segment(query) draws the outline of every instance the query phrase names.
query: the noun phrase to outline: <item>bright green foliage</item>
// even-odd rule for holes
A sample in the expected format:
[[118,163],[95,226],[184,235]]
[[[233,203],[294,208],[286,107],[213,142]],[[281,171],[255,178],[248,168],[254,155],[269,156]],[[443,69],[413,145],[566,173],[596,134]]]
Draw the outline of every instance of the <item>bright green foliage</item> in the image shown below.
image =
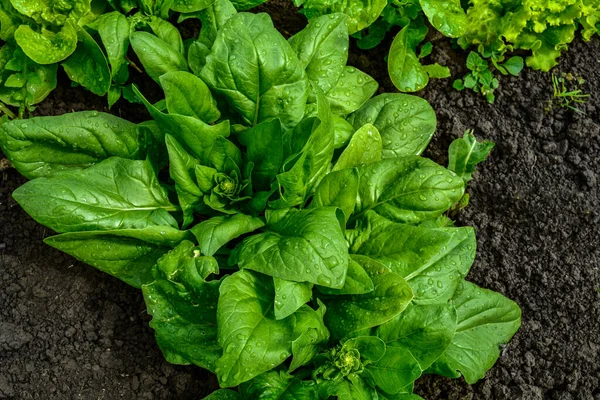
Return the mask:
[[[346,67],[348,33],[343,14],[318,17],[304,30],[286,42],[265,14],[236,13],[226,0],[220,0],[197,13],[204,23],[194,57],[183,57],[181,39],[169,26],[155,19],[146,20],[151,31],[137,31],[128,37],[132,43],[154,40],[170,50],[141,56],[145,67],[166,93],[161,107],[152,105],[134,88],[154,119],[137,125],[107,114],[86,112],[3,123],[0,127],[0,146],[14,166],[32,180],[15,191],[14,197],[33,218],[61,234],[46,239],[47,243],[142,290],[158,345],[170,363],[198,365],[215,373],[222,388],[208,399],[374,399],[419,399],[412,392],[414,382],[427,370],[450,376],[464,375],[469,383],[481,378],[499,356],[498,346],[507,342],[520,324],[520,311],[513,301],[464,281],[475,255],[474,229],[454,226],[444,214],[461,200],[475,164],[485,158],[486,147],[467,137],[451,146],[449,170],[421,156],[435,129],[435,113],[423,99],[403,94],[386,94],[370,99],[377,86],[365,73]],[[111,49],[108,65],[118,69],[122,46]],[[160,13],[160,4],[147,1],[142,10]],[[200,7],[202,2],[179,2],[176,7]],[[104,18],[119,27],[120,16],[113,14]],[[180,55],[190,69],[197,75],[179,68]]]

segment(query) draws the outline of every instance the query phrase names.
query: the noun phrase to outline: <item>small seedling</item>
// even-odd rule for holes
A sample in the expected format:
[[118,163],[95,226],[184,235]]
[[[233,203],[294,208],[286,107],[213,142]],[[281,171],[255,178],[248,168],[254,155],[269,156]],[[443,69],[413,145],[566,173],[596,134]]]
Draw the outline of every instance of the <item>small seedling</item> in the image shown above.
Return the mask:
[[586,113],[579,109],[576,105],[585,103],[590,96],[590,94],[584,94],[581,88],[585,81],[582,77],[573,75],[572,73],[563,73],[558,76],[552,73],[553,97],[548,102],[548,103],[544,111],[549,112],[556,107],[567,108],[584,115]]
[[[471,52],[467,59],[467,66],[471,71],[462,79],[454,80],[453,87],[459,91],[468,88],[477,93],[481,93],[491,105],[495,99],[494,91],[499,87],[499,80],[494,77],[489,65],[489,62],[483,58],[476,52]],[[493,66],[504,75],[510,74],[515,76],[519,74],[523,67],[523,59],[518,56],[512,57],[505,62],[503,56],[492,56],[491,59]]]

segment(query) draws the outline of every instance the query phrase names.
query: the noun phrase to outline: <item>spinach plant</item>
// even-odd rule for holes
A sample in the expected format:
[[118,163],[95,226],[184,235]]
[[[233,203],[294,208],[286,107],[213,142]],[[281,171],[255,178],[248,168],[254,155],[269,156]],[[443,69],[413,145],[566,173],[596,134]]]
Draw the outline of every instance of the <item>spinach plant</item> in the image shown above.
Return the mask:
[[213,399],[301,398],[306,399],[414,399],[412,384],[425,372],[464,378],[470,383],[480,380],[499,356],[499,345],[508,342],[520,325],[520,310],[513,301],[464,280],[475,257],[475,233],[471,227],[457,227],[443,214],[464,196],[465,182],[479,159],[458,147],[451,157],[456,173],[420,156],[435,131],[436,115],[424,99],[403,94],[384,94],[371,98],[378,86],[367,74],[347,66],[348,35],[346,18],[342,13],[317,18],[286,42],[265,14],[236,13],[227,0],[217,0],[203,17],[213,22],[203,25],[191,67],[197,73],[170,71],[158,76],[165,93],[165,111],[149,103],[136,91],[154,119],[137,125],[106,113],[86,112],[2,123],[0,146],[15,167],[31,181],[14,191],[14,198],[35,219],[58,233],[44,242],[142,290],[159,347],[169,363],[198,365],[215,373],[222,389],[207,397]]

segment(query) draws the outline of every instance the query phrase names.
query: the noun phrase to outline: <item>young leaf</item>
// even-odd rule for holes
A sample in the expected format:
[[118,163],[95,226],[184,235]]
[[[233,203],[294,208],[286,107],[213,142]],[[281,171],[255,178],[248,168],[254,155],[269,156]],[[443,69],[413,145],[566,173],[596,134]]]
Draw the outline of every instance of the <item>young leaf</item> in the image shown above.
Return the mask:
[[421,0],[419,1],[424,13],[432,25],[445,36],[455,38],[463,36],[466,32],[468,23],[467,16],[461,5],[460,0]]
[[361,178],[359,188],[356,212],[361,212],[372,209],[377,213],[389,219],[400,222],[414,223],[424,220],[438,217],[460,199],[464,192],[464,182],[452,172],[438,165],[431,160],[415,156],[408,156],[395,159],[385,159],[379,162],[358,167]]
[[89,26],[98,32],[107,54],[111,67],[111,73],[112,79],[115,79],[122,67],[127,65],[126,57],[129,44],[130,25],[126,17],[119,12],[116,11],[101,15],[95,20]]
[[326,307],[321,301],[317,299],[320,308],[316,311],[307,306],[302,306],[295,313],[294,337],[296,338],[292,343],[292,353],[293,357],[289,369],[290,373],[300,367],[308,364],[324,347],[329,339],[329,332],[325,326],[323,318],[326,311]]
[[519,328],[521,323],[521,312],[517,304],[498,293],[477,287],[474,283],[463,281],[462,286],[456,293],[453,302],[457,312],[457,322],[456,333],[450,345],[445,352],[432,366],[428,371],[453,378],[457,378],[463,375],[467,383],[472,384],[484,377],[486,371],[492,367],[500,355],[500,345],[508,342]]
[[412,95],[387,93],[375,97],[366,102],[364,106],[348,119],[357,130],[368,123],[373,124],[378,130],[381,136],[383,145],[383,158],[395,158],[399,156],[418,155],[422,153],[431,139],[435,130],[437,121],[435,113],[431,106],[423,99]]
[[448,150],[449,156],[449,162],[448,169],[454,172],[464,180],[465,184],[472,180],[472,175],[475,170],[477,164],[485,160],[495,145],[494,143],[488,141],[478,142],[472,133],[467,131],[462,138],[458,138],[452,142]]
[[202,399],[205,400],[243,400],[243,399],[242,395],[238,392],[232,390],[226,389],[218,389]]
[[200,74],[204,82],[218,95],[228,102],[248,126],[254,126],[263,121],[278,117],[285,129],[295,126],[303,116],[308,92],[308,79],[294,51],[289,44],[274,27],[268,15],[241,13],[230,18],[218,33],[210,53],[206,59],[206,64]]
[[188,72],[182,71],[172,71],[160,76],[160,83],[165,93],[166,103],[167,109],[170,114],[177,114],[190,117],[194,117],[208,124],[212,123],[219,119],[220,113],[210,91],[201,79]]
[[25,121],[18,120],[5,122],[0,126],[0,144],[4,153],[19,172],[29,179],[48,176],[60,171],[86,168],[112,156],[131,159],[140,158],[140,135],[136,125],[125,120],[111,115],[94,111],[85,111],[57,116],[32,118]]
[[298,282],[309,282],[333,288],[342,288],[345,279],[348,260],[347,247],[337,214],[337,209],[332,207],[322,207],[302,210],[293,210],[282,219],[275,223],[268,226],[267,232],[251,236],[246,239],[233,251],[231,263],[238,263],[240,268],[253,270],[282,279]]
[[354,294],[363,294],[371,292],[374,290],[374,285],[372,280],[366,270],[353,258],[358,257],[360,260],[360,256],[352,254],[349,260],[347,274],[344,286],[340,289],[334,289],[318,286],[317,289],[322,293],[331,295]]
[[305,282],[293,282],[278,278],[274,278],[275,296],[274,302],[275,318],[279,320],[283,319],[294,313],[311,299],[312,295],[312,284]]
[[378,130],[372,125],[368,123],[356,131],[352,137],[349,144],[340,156],[332,171],[347,169],[380,161],[382,156],[382,144],[381,137]]
[[422,372],[419,364],[407,349],[388,344],[385,353],[381,359],[374,363],[367,366],[366,369],[372,377],[376,385],[385,392],[391,394],[396,394],[406,386],[413,382],[420,376]]
[[281,399],[318,400],[318,394],[316,388],[316,384],[312,381],[303,381],[296,378],[283,371],[270,371],[258,376],[248,383],[241,385],[240,391],[246,399],[263,400]]
[[377,91],[378,83],[369,75],[351,66],[345,66],[339,79],[331,90],[327,91],[325,95],[330,104],[332,113],[345,116],[357,110],[365,104],[373,95]]
[[250,271],[241,270],[223,279],[220,289],[220,293],[217,310],[218,342],[224,350],[223,355],[217,362],[215,371],[219,380],[221,387],[232,387],[270,370],[275,366],[281,364],[291,353],[291,341],[293,340],[294,320],[292,316],[282,320],[276,320],[273,313],[274,289],[272,279]]
[[50,237],[45,239],[45,243],[105,272],[118,278],[134,287],[139,288],[144,284],[152,282],[152,268],[160,257],[167,253],[180,242],[189,238],[189,233],[181,231],[169,226],[153,226],[140,229],[123,229],[104,231],[73,232]]
[[523,58],[519,56],[514,56],[510,58],[502,65],[506,70],[507,72],[514,76],[518,76],[518,75],[522,70],[524,66]]
[[427,28],[423,25],[418,25],[414,27],[409,24],[404,27],[396,36],[390,48],[388,59],[388,69],[389,75],[394,85],[400,90],[406,92],[414,92],[420,90],[426,86],[429,80],[428,75],[421,65],[419,59],[416,54],[416,48],[426,36]]
[[210,256],[214,255],[219,249],[230,241],[244,234],[252,232],[264,226],[262,219],[253,217],[239,213],[231,216],[219,216],[211,218],[196,225],[190,230],[197,239],[203,254]]
[[279,173],[283,160],[283,140],[282,136],[281,125],[277,118],[272,120],[263,122],[249,129],[244,136],[246,141],[247,149],[248,161],[253,163],[254,167],[252,173],[253,184],[259,190],[269,190],[275,176]]
[[337,0],[305,0],[301,12],[305,14],[308,19],[312,19],[317,16],[327,14],[337,13],[341,12],[347,15],[348,34],[351,34],[363,30],[372,24],[380,15],[387,3],[386,0],[353,0],[341,2]]
[[324,177],[316,188],[310,207],[314,208],[332,206],[340,208],[344,213],[346,223],[354,211],[358,192],[359,180],[358,170],[352,168],[331,172]]
[[158,83],[160,76],[168,72],[177,71],[188,71],[187,62],[181,53],[163,40],[148,32],[139,31],[131,33],[130,38],[131,46],[150,77]]
[[160,185],[154,172],[148,162],[128,160],[113,157],[84,170],[63,171],[46,178],[37,178],[18,188],[13,194],[14,199],[37,221],[60,233],[89,230],[136,229],[160,225],[176,226],[176,220],[167,212],[177,210],[169,201],[165,191]]
[[372,280],[374,287],[374,291],[360,295],[348,295],[336,296],[326,303],[328,310],[325,316],[326,325],[328,326],[333,337],[339,339],[351,333],[383,324],[403,311],[413,298],[413,293],[407,282],[398,275],[390,271],[378,262],[363,256],[356,256],[352,258],[363,267]]

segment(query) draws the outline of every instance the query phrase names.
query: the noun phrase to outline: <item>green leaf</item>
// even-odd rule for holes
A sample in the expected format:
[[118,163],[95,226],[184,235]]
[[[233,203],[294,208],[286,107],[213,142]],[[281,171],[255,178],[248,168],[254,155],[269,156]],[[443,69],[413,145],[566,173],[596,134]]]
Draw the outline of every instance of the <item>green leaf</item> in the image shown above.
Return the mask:
[[307,306],[303,306],[298,309],[294,315],[295,320],[294,331],[294,337],[297,337],[292,343],[292,353],[293,357],[289,369],[290,373],[300,367],[308,364],[326,346],[329,339],[329,332],[325,326],[323,318],[326,311],[326,307],[321,301],[317,299],[320,308],[316,311]]
[[241,386],[240,390],[246,399],[261,400],[275,400],[279,399],[300,400],[319,400],[316,385],[313,381],[302,381],[294,377],[283,371],[270,371],[256,377],[251,381]]
[[101,15],[94,21],[89,26],[97,31],[100,36],[108,57],[111,67],[111,75],[114,80],[122,67],[127,65],[126,57],[129,44],[130,25],[126,17],[119,12],[116,11]]
[[[154,281],[142,287],[148,313],[153,317],[149,326],[155,330],[155,338],[166,360],[173,364],[194,364],[214,372],[216,360],[221,356],[222,350],[217,342],[217,313],[216,306],[219,296],[220,281],[205,282],[204,279],[209,272],[218,272],[217,262],[211,257],[197,257],[192,242],[182,242],[179,246],[158,260],[154,273]],[[212,266],[206,270],[206,263]]]
[[294,282],[278,278],[274,278],[275,296],[274,302],[275,318],[279,320],[283,319],[294,313],[311,299],[312,295],[312,284],[305,282]]
[[347,62],[349,41],[345,14],[337,13],[311,19],[304,29],[289,39],[289,43],[297,54],[302,67],[306,70],[307,77],[313,82],[325,93],[334,88],[341,76]]
[[357,110],[365,104],[373,95],[377,91],[378,85],[376,81],[369,75],[351,66],[345,66],[339,79],[332,89],[326,92],[326,97],[330,104],[331,109],[333,113],[345,116]]
[[58,33],[46,30],[44,30],[40,33],[33,30],[29,25],[23,24],[18,27],[14,33],[14,39],[27,56],[39,64],[53,64],[64,60],[74,52],[77,46],[78,29],[73,25],[71,21],[67,21],[67,23],[63,25]]
[[468,20],[466,14],[461,5],[461,0],[419,0],[421,6],[430,23],[440,32],[446,36],[456,38],[464,35],[467,29]]
[[163,19],[155,17],[151,17],[148,23],[154,34],[160,39],[183,56],[185,52],[185,47],[181,35],[178,30],[174,25],[167,21]]
[[518,56],[514,56],[510,58],[504,63],[502,65],[506,70],[509,73],[514,76],[518,76],[518,75],[522,70],[524,66],[524,62],[522,57]]
[[148,32],[139,31],[131,33],[130,38],[131,46],[138,57],[148,75],[160,85],[159,77],[167,72],[178,71],[188,71],[187,62],[181,53],[166,42],[158,37]]
[[424,25],[418,25],[414,27],[409,24],[402,29],[395,37],[390,48],[388,59],[388,72],[393,83],[400,91],[409,92],[414,92],[420,90],[426,86],[429,80],[428,75],[420,63],[419,59],[416,54],[416,48],[421,41],[426,37],[427,29]]
[[276,320],[273,311],[274,289],[272,279],[250,271],[242,270],[224,278],[220,288],[220,294],[217,311],[218,341],[224,350],[223,355],[217,362],[216,373],[221,387],[233,387],[277,366],[290,356],[292,336],[294,331],[294,316],[281,320]]
[[213,217],[194,226],[191,231],[197,239],[203,254],[211,256],[215,254],[220,248],[232,240],[240,236],[254,231],[264,226],[262,219],[253,217],[239,213],[231,216],[221,216]]
[[383,324],[403,311],[412,299],[413,294],[407,282],[398,275],[390,271],[378,262],[363,256],[356,256],[352,258],[363,267],[373,282],[374,290],[368,293],[359,295],[347,295],[337,296],[326,303],[328,310],[325,316],[326,325],[334,338],[340,339],[351,333]]
[[375,384],[385,392],[392,394],[398,393],[403,388],[413,382],[420,376],[422,371],[418,363],[408,350],[402,347],[395,347],[392,345],[388,345],[382,358],[378,361],[367,366],[366,369],[373,378]]
[[13,197],[36,221],[60,233],[89,230],[136,229],[160,225],[176,226],[176,221],[167,211],[175,211],[175,207],[170,203],[153,170],[147,161],[134,161],[113,157],[84,170],[75,170],[59,172],[49,177],[38,178],[28,182],[14,191]]
[[521,323],[521,311],[517,304],[498,293],[477,287],[474,283],[463,281],[462,286],[456,293],[453,302],[457,312],[457,322],[456,333],[450,345],[445,352],[430,368],[431,372],[454,378],[463,375],[467,383],[472,384],[484,377],[486,371],[492,367],[500,355],[500,345],[507,343],[519,328]]
[[430,78],[435,78],[439,79],[446,78],[450,77],[451,75],[450,69],[448,67],[442,66],[436,63],[437,64],[426,65],[422,66],[424,71],[427,73]]
[[263,121],[278,117],[285,129],[295,126],[303,116],[308,92],[308,79],[293,49],[274,27],[268,15],[241,13],[231,17],[218,33],[210,53],[206,59],[206,64],[200,74],[205,83],[219,96],[223,98],[240,116],[246,125],[254,126]]
[[310,206],[311,208],[332,206],[340,208],[344,213],[346,223],[354,211],[358,192],[359,178],[357,169],[345,169],[327,174],[321,181],[315,190],[314,196]]
[[404,94],[389,93],[376,96],[368,101],[365,105],[348,119],[356,130],[368,123],[374,124],[381,136],[383,145],[382,158],[394,158],[399,156],[418,155],[422,153],[427,146],[435,131],[437,122],[435,112],[426,100],[418,97]]
[[332,207],[322,207],[302,210],[291,210],[284,218],[273,224],[268,225],[268,231],[246,238],[235,250],[232,255],[232,260],[244,269],[250,269],[282,279],[298,282],[309,282],[329,287],[338,288],[342,287],[345,279],[348,260],[347,247],[337,213],[337,209]]
[[345,119],[339,116],[333,116],[334,130],[334,148],[338,149],[348,144],[351,138],[355,131],[354,127]]
[[309,20],[317,16],[322,15],[342,12],[347,15],[348,33],[351,34],[363,30],[373,23],[379,16],[388,2],[385,0],[353,0],[341,2],[337,0],[305,0],[301,12],[305,14]]
[[372,400],[378,398],[375,389],[370,386],[357,374],[350,374],[347,378],[335,381],[328,381],[326,380],[319,383],[319,395],[323,398],[329,398],[329,396],[337,396],[339,400]]
[[139,288],[144,284],[152,282],[152,269],[157,260],[182,241],[189,238],[189,234],[169,226],[153,226],[140,229],[123,229],[104,231],[73,232],[50,237],[45,239],[45,243],[107,273],[120,279],[134,287]]
[[333,167],[333,171],[356,167],[369,164],[380,161],[382,157],[382,142],[380,134],[376,127],[368,123],[356,131],[352,137],[349,144],[340,156],[337,162]]
[[[211,6],[199,12],[198,14],[201,21],[201,30],[198,40],[209,52],[217,36],[218,31],[222,28],[231,17],[237,13],[237,11],[229,0],[216,0]],[[195,72],[194,66],[190,65]]]
[[211,6],[216,0],[174,0],[170,7],[174,11],[182,13],[198,12],[199,11],[207,8]]
[[254,164],[252,175],[253,185],[260,190],[269,190],[274,179],[279,172],[283,161],[283,140],[280,121],[276,119],[263,122],[247,130],[244,136],[246,141],[248,161]]
[[487,62],[482,59],[481,57],[477,52],[471,51],[468,56],[466,64],[469,69],[473,71],[477,71],[481,68],[487,68]]
[[347,274],[344,286],[340,289],[334,289],[317,286],[318,290],[322,293],[331,295],[354,294],[363,294],[371,292],[374,290],[374,285],[372,280],[369,275],[361,265],[356,261],[354,259],[356,255],[352,254],[349,260]]
[[227,389],[218,389],[206,397],[203,398],[203,400],[243,400],[243,398],[241,394],[235,391]]
[[236,9],[241,11],[250,9],[251,8],[255,7],[263,3],[268,0],[231,0],[231,1],[233,5]]
[[63,68],[71,80],[85,87],[93,93],[100,96],[106,95],[111,85],[111,74],[106,57],[97,43],[82,27],[77,30],[78,44],[76,49],[69,58],[62,63]]
[[455,173],[444,168],[430,160],[416,156],[408,156],[395,159],[385,159],[379,162],[358,167],[360,182],[356,210],[357,214],[371,209],[382,216],[394,221],[401,222],[414,223],[438,217],[458,201],[464,193],[464,183]]
[[166,103],[167,109],[170,114],[177,114],[190,117],[194,117],[206,123],[212,123],[219,119],[220,113],[210,91],[201,79],[188,72],[182,71],[172,71],[160,76],[160,83],[165,93]]
[[29,179],[48,176],[60,171],[82,169],[113,156],[134,159],[140,157],[140,135],[135,124],[109,114],[92,111],[86,111],[56,116],[31,118],[25,121],[19,120],[4,122],[0,127],[0,143],[4,153],[19,172]]
[[361,359],[372,362],[377,362],[383,357],[386,352],[386,345],[381,339],[375,336],[358,336],[349,339],[342,344],[342,351],[351,349],[355,349],[359,351]]
[[434,304],[448,301],[454,293],[461,280],[467,273],[474,260],[476,243],[473,229],[469,227],[432,229],[404,224],[393,223],[370,212],[363,223],[368,226],[354,242],[351,247],[351,251],[370,257],[384,264],[387,268],[403,277],[411,286],[415,295],[415,302],[421,304]]
[[377,335],[387,344],[394,347],[404,347],[418,361],[421,369],[425,370],[442,355],[451,342],[455,334],[457,317],[455,309],[451,302],[442,304],[420,305],[410,304],[404,312],[377,328]]
[[477,165],[486,159],[495,145],[493,142],[486,141],[478,142],[473,134],[467,131],[462,138],[455,139],[451,144],[448,151],[449,155],[449,162],[448,169],[453,171],[464,180],[466,185],[472,179],[472,175]]

